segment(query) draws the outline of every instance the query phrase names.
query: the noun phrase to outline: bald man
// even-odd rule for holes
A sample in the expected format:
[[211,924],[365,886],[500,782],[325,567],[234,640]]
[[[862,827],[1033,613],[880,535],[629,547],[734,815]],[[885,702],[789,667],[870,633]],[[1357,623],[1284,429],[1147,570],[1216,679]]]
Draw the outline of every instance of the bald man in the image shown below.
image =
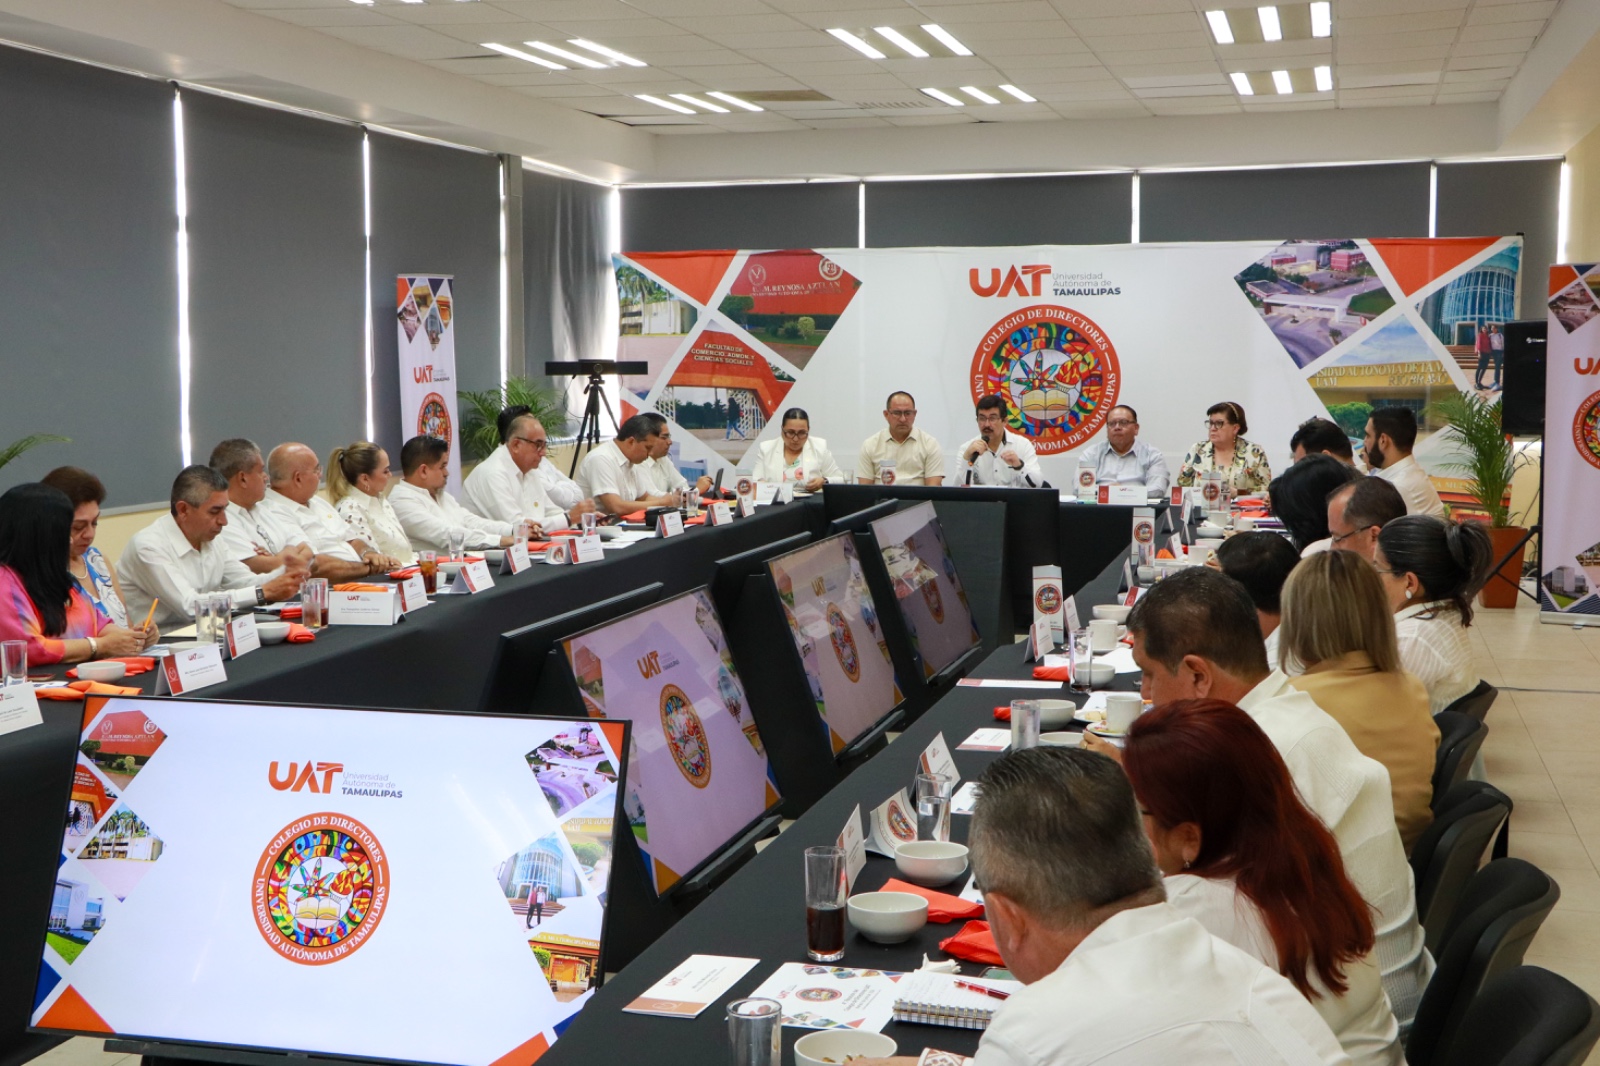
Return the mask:
[[316,575],[337,582],[396,569],[401,562],[378,551],[354,535],[335,510],[318,492],[322,479],[322,467],[315,454],[306,445],[290,442],[275,447],[267,458],[267,475],[270,486],[258,507],[282,524],[298,526],[317,557]]

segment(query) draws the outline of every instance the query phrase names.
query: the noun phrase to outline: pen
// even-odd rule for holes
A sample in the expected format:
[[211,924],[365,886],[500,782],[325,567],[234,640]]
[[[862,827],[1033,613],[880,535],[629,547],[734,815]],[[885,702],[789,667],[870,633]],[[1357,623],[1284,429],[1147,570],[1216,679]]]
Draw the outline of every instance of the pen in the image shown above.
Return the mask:
[[993,998],[1002,999],[1008,999],[1011,993],[1003,991],[990,987],[958,980],[954,982],[958,987],[981,993]]

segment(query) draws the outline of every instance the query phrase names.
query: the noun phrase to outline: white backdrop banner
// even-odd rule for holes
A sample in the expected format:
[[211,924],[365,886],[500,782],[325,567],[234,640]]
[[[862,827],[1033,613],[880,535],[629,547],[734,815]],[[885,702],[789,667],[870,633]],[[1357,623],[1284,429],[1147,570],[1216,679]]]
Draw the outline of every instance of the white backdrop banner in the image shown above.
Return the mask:
[[1422,424],[1418,460],[1438,473],[1448,458],[1425,409],[1442,389],[1472,389],[1477,332],[1513,319],[1522,239],[1489,237],[1433,240],[1312,239],[1218,244],[644,253],[615,256],[620,312],[619,358],[646,360],[649,373],[623,379],[624,400],[639,410],[657,410],[674,422],[683,466],[749,468],[757,444],[777,438],[782,411],[795,406],[808,410],[813,434],[825,438],[842,469],[853,471],[861,440],[883,427],[888,393],[905,389],[917,399],[917,425],[939,439],[951,472],[961,445],[977,435],[974,401],[988,392],[1006,397],[1010,430],[1028,435],[1041,453],[1044,474],[1057,487],[1072,485],[1076,450],[1100,438],[1110,407],[1121,402],[1138,410],[1144,440],[1165,452],[1175,473],[1185,452],[1204,437],[1204,411],[1219,400],[1237,401],[1248,414],[1249,438],[1265,448],[1276,471],[1289,462],[1288,440],[1299,422],[1317,415],[1334,418],[1359,448],[1366,417],[1375,406],[1399,404],[1415,409]]
[[1600,286],[1600,269],[1594,264],[1552,266],[1549,288],[1545,439],[1543,454],[1543,472],[1541,604],[1547,620],[1553,615],[1600,624],[1600,490],[1600,322],[1595,289]]
[[[453,278],[448,275],[398,275],[397,280],[397,321],[400,383],[402,441],[425,434],[445,439],[450,445],[450,491],[459,492],[460,464],[453,321]],[[398,467],[399,455],[391,456],[391,460]]]

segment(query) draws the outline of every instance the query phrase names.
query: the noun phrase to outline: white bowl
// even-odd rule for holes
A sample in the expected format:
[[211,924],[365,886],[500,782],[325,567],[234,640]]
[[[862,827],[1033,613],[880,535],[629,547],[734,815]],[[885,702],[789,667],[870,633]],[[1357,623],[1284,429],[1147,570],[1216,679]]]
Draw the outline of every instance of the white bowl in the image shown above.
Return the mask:
[[947,884],[959,877],[966,871],[968,862],[968,848],[958,843],[935,841],[915,841],[899,845],[896,851],[895,862],[900,874],[913,883],[926,887],[935,887]]
[[1115,669],[1112,664],[1101,662],[1094,662],[1083,668],[1088,683],[1092,688],[1111,684],[1115,676]]
[[504,549],[483,549],[481,553],[487,563],[492,567],[499,567],[503,562],[505,551]]
[[1239,517],[1234,520],[1234,527],[1236,531],[1253,531],[1257,527],[1254,518],[1243,517]]
[[1191,558],[1197,557],[1203,561],[1207,557],[1208,553],[1216,550],[1222,546],[1223,540],[1215,538],[1200,538],[1195,541],[1190,552]]
[[1226,527],[1229,523],[1231,519],[1231,512],[1227,510],[1211,510],[1205,512],[1206,521],[1213,525],[1220,527]]
[[848,916],[853,927],[868,939],[879,943],[890,944],[903,942],[927,923],[928,904],[926,899],[913,893],[888,891],[863,893],[849,897],[847,901]]
[[78,675],[81,679],[99,682],[110,682],[122,679],[126,673],[126,666],[123,662],[87,662],[80,664],[77,668]]
[[1077,747],[1081,746],[1083,736],[1082,732],[1068,731],[1040,733],[1039,745],[1046,746]]
[[1092,610],[1094,619],[1107,619],[1114,620],[1120,624],[1126,622],[1132,608],[1128,606],[1112,604],[1094,606]]
[[1210,523],[1202,523],[1197,528],[1197,534],[1199,538],[1220,539],[1224,538],[1226,534],[1226,528]]
[[893,1039],[882,1034],[855,1030],[822,1030],[802,1036],[794,1045],[795,1066],[834,1066],[845,1063],[849,1058],[862,1057],[872,1059],[893,1057],[897,1051],[897,1044]]
[[1073,701],[1057,699],[1043,699],[1037,701],[1040,706],[1040,724],[1042,730],[1058,729],[1074,719],[1077,708]]
[[263,645],[271,645],[283,642],[287,637],[290,631],[290,623],[278,621],[279,622],[259,622],[256,627],[260,641]]

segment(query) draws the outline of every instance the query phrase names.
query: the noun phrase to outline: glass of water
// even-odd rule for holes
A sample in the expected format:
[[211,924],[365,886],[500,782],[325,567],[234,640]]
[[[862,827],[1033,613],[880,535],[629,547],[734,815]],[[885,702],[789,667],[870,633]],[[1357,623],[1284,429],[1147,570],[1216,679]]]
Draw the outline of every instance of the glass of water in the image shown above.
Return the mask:
[[915,782],[917,833],[917,840],[949,841],[951,802],[954,782],[949,775],[938,773],[917,774]]
[[459,562],[464,560],[465,546],[465,530],[459,529],[451,529],[448,534],[449,560]]
[[0,687],[7,687],[26,683],[28,666],[27,643],[24,639],[0,642]]

